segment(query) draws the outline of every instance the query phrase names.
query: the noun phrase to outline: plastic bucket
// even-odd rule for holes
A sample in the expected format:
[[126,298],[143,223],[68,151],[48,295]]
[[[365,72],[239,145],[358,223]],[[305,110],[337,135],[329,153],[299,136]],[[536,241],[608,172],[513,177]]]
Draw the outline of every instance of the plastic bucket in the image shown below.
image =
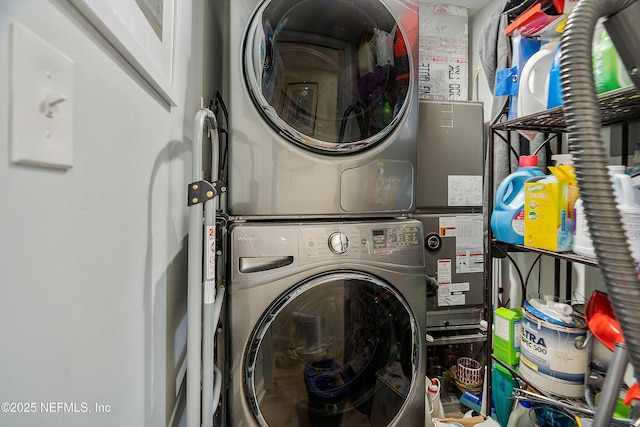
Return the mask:
[[529,312],[526,308],[523,313],[522,326],[521,355],[519,367],[521,376],[535,388],[553,395],[575,398],[583,397],[591,359],[590,348],[590,341],[586,341],[587,331],[586,327],[563,326],[540,319]]

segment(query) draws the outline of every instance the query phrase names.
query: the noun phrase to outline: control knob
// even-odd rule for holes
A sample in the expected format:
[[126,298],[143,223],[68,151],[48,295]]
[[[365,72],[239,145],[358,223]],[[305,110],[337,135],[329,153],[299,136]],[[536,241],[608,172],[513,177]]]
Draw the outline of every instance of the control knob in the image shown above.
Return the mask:
[[348,238],[345,233],[341,232],[335,232],[330,235],[328,242],[329,249],[336,254],[342,254],[346,252],[348,248],[349,244]]

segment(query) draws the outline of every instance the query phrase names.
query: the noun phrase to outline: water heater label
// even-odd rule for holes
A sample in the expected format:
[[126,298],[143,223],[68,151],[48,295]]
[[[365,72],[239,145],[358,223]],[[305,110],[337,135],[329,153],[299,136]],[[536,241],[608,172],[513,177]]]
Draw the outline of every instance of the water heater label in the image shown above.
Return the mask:
[[438,267],[437,276],[439,284],[450,284],[452,280],[451,266],[452,262],[451,259],[438,259]]
[[447,306],[464,305],[466,301],[465,291],[469,291],[469,283],[457,283],[459,284],[440,285],[438,289],[438,306]]
[[439,217],[439,235],[442,237],[456,237],[456,221],[455,217]]
[[484,271],[483,224],[481,215],[476,215],[472,216],[457,216],[456,218],[456,273],[479,273]]

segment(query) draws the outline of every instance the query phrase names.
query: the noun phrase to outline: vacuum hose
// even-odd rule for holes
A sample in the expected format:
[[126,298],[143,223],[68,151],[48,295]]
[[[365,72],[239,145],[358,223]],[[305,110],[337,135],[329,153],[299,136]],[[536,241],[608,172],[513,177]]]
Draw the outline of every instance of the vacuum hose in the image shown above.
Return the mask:
[[568,131],[569,148],[574,160],[574,164],[591,236],[600,268],[615,315],[622,329],[628,351],[636,373],[640,373],[640,285],[638,278],[637,266],[632,256],[623,227],[620,213],[617,208],[607,168],[608,157],[601,134],[601,121],[600,108],[595,89],[592,60],[592,43],[596,22],[601,17],[609,17],[633,4],[636,0],[580,0],[568,18],[561,40],[561,77],[565,119]]

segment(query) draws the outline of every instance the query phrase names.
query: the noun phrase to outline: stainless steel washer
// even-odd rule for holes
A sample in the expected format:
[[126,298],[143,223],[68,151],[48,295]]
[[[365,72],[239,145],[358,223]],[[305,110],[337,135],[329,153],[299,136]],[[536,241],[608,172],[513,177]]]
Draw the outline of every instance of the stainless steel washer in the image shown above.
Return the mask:
[[421,222],[408,220],[306,223],[237,223],[230,228],[231,279],[228,296],[229,370],[229,393],[227,397],[230,425],[237,426],[347,426],[411,426],[424,424],[425,277]]
[[324,1],[300,0],[235,0],[230,3],[230,55],[229,82],[230,128],[228,210],[231,215],[247,218],[326,217],[397,216],[415,211],[416,155],[417,151],[418,5],[416,0],[338,0]]

